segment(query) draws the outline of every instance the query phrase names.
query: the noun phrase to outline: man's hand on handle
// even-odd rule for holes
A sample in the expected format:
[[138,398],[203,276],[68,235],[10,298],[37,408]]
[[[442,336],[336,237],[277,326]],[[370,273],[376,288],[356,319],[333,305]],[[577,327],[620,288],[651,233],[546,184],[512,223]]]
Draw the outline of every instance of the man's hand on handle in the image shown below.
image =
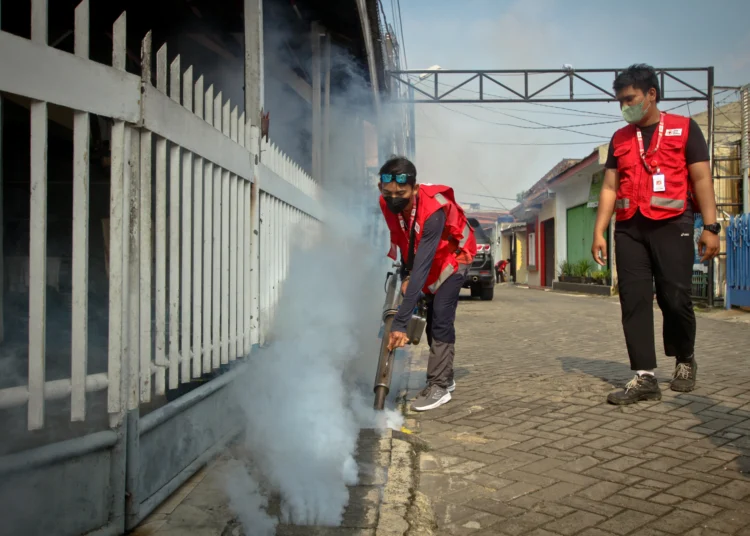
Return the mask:
[[607,245],[606,241],[601,234],[595,234],[593,240],[592,248],[591,252],[596,263],[602,266],[606,266],[607,256]]
[[719,236],[709,231],[704,230],[699,238],[698,247],[699,253],[701,256],[701,261],[703,262],[714,259],[720,252],[720,243]]
[[393,351],[398,348],[404,347],[408,342],[409,340],[406,333],[402,332],[395,331],[391,331],[389,337],[388,351]]

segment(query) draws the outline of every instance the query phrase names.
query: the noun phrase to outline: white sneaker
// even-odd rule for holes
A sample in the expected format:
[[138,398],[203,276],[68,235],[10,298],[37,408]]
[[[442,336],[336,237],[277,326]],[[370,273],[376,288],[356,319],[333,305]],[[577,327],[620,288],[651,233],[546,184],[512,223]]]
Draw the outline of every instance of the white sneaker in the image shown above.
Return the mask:
[[453,379],[447,388],[448,393],[449,392],[451,392],[455,391],[456,387],[456,383]]

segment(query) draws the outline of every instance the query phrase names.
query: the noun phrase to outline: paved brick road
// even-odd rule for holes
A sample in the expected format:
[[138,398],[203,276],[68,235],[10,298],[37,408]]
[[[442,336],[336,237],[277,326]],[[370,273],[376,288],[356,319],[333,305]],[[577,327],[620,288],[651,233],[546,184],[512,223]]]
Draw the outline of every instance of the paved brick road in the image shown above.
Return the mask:
[[[493,302],[463,301],[459,307],[456,370],[457,390],[450,404],[425,414],[412,414],[420,434],[433,448],[421,458],[421,490],[432,498],[441,534],[483,534],[551,536],[662,535],[750,535],[750,324],[699,318],[697,350],[699,389],[689,394],[672,393],[663,382],[663,400],[622,408],[606,405],[605,395],[631,378],[619,318],[617,300],[576,296],[499,286]],[[409,386],[416,389],[424,379],[426,349],[413,360]],[[665,383],[671,374],[674,363],[663,356],[657,375]]]

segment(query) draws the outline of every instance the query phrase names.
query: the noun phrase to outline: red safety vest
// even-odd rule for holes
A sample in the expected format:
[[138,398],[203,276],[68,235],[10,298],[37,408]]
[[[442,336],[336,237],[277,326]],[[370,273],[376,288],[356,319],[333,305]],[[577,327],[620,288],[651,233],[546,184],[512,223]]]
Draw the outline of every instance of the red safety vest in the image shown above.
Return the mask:
[[[420,184],[418,192],[415,231],[414,249],[416,253],[420,242],[425,221],[438,210],[443,209],[446,215],[446,224],[424,287],[422,292],[434,294],[442,283],[458,270],[458,256],[462,261],[470,264],[476,254],[477,248],[474,233],[461,207],[456,203],[452,188],[440,185]],[[380,206],[390,232],[391,246],[388,256],[397,261],[397,249],[400,250],[403,262],[408,261],[409,237],[412,222],[391,212],[387,207],[381,195]]]
[[[619,184],[615,208],[617,221],[631,219],[639,209],[645,217],[654,220],[662,220],[680,215],[686,210],[691,191],[685,151],[690,125],[690,118],[666,113],[662,113],[660,123],[653,135],[648,149],[641,150],[642,141],[639,142],[639,129],[634,125],[625,126],[616,132],[613,138],[613,151],[617,161],[619,176]],[[663,181],[653,179],[654,175],[663,175]]]

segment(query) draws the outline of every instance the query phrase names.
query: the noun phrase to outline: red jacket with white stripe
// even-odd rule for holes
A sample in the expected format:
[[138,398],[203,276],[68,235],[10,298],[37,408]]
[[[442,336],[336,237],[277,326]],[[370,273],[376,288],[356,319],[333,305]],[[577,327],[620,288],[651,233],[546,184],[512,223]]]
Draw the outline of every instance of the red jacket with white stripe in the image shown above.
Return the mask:
[[[463,264],[470,264],[476,254],[477,248],[474,232],[469,224],[462,208],[456,203],[452,188],[443,185],[419,184],[417,205],[414,252],[418,249],[425,221],[438,210],[444,210],[446,217],[445,225],[423,292],[434,294],[442,283],[458,270],[459,261]],[[390,232],[391,246],[388,256],[397,261],[397,250],[400,250],[403,262],[407,262],[409,255],[409,222],[404,219],[406,226],[402,228],[401,219],[387,208],[384,200],[381,195],[380,206]]]

